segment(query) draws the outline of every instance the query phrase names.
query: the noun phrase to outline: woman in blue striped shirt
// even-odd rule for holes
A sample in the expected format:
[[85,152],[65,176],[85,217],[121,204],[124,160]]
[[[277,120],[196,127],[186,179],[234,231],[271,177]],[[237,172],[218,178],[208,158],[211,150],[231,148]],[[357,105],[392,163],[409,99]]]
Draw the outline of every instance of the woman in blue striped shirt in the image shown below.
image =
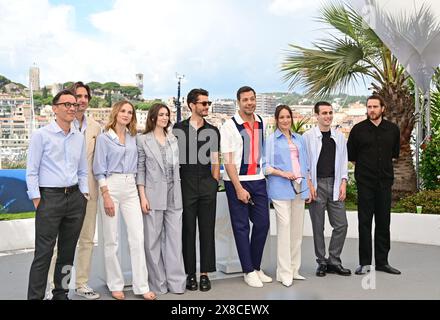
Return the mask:
[[123,292],[124,280],[117,255],[118,247],[118,215],[122,213],[127,229],[133,278],[133,290],[136,295],[142,295],[145,300],[154,300],[156,297],[155,293],[150,291],[148,283],[148,275],[144,247],[143,218],[135,178],[137,171],[136,120],[135,108],[129,101],[120,101],[113,106],[109,122],[106,126],[105,130],[97,139],[93,167],[95,177],[98,181],[101,192],[98,199],[98,208],[102,215],[105,263],[107,286],[112,293],[112,297],[122,301],[125,297]]

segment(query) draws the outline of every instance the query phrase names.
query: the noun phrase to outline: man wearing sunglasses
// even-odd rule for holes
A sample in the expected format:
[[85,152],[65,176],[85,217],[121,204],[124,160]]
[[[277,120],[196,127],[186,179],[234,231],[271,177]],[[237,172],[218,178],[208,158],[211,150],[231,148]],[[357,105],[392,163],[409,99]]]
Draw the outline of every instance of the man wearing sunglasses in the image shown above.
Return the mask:
[[191,111],[191,117],[175,125],[172,132],[178,139],[183,208],[182,218],[183,222],[182,241],[184,263],[187,276],[186,289],[193,291],[198,289],[196,274],[196,225],[198,220],[200,258],[200,290],[205,292],[211,290],[211,283],[207,273],[216,271],[215,246],[215,234],[216,202],[218,183],[220,176],[220,164],[219,160],[220,138],[219,130],[204,119],[208,114],[211,103],[208,99],[208,91],[201,89],[193,89],[188,93],[187,104]]
[[84,137],[72,124],[79,106],[74,94],[68,90],[63,90],[53,98],[53,111],[57,118],[46,126],[35,131],[30,140],[27,163],[26,178],[29,198],[33,201],[36,209],[35,228],[35,251],[29,277],[28,300],[40,300],[44,298],[50,264],[54,247],[58,236],[58,255],[55,266],[53,300],[68,300],[68,285],[77,243],[83,222],[88,198],[87,165],[86,151]]
[[[351,276],[351,271],[343,267],[340,258],[345,240],[348,227],[345,208],[346,188],[348,176],[348,162],[346,141],[342,133],[331,128],[333,117],[333,108],[329,102],[321,101],[315,104],[314,111],[319,124],[302,135],[306,143],[307,152],[310,165],[314,196],[309,208],[313,231],[314,247],[318,265],[315,276],[322,277],[329,273],[334,273],[344,276]],[[330,223],[333,229],[329,249],[329,254],[327,259],[324,236],[324,226],[326,209],[327,210]]]

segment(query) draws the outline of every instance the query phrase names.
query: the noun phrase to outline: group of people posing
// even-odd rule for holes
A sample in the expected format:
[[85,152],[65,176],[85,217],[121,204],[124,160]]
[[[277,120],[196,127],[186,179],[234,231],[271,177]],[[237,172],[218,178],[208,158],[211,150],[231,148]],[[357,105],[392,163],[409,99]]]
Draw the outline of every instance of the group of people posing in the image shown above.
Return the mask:
[[[347,276],[352,272],[343,267],[340,257],[347,232],[347,221],[344,203],[348,178],[348,161],[355,163],[355,176],[358,188],[359,250],[360,264],[355,273],[365,275],[372,263],[372,218],[375,217],[375,269],[395,274],[401,273],[388,264],[391,191],[393,180],[393,160],[399,156],[400,135],[398,127],[382,118],[385,107],[382,97],[374,95],[367,99],[367,119],[354,126],[347,143],[342,133],[332,128],[333,110],[330,103],[318,102],[314,109],[318,124],[302,136],[292,131],[293,117],[290,107],[280,104],[275,111],[276,131],[266,136],[264,120],[256,113],[256,92],[250,87],[242,87],[237,92],[238,112],[221,127],[220,131],[205,120],[211,104],[207,90],[193,88],[186,97],[191,117],[171,127],[169,108],[165,104],[155,103],[149,111],[144,133],[138,134],[135,107],[128,101],[120,101],[113,105],[109,121],[102,130],[96,121],[84,116],[91,97],[90,87],[78,81],[71,89],[59,92],[53,99],[53,109],[56,119],[32,135],[29,148],[26,177],[29,197],[36,207],[35,232],[35,252],[29,276],[28,299],[44,299],[48,282],[53,299],[68,300],[69,282],[74,260],[76,273],[75,294],[90,299],[98,299],[101,295],[88,285],[97,214],[101,214],[106,283],[114,299],[124,300],[124,279],[118,258],[119,240],[119,215],[125,220],[131,263],[133,293],[147,300],[155,300],[159,294],[172,293],[181,294],[188,290],[208,291],[212,288],[208,273],[216,271],[215,240],[216,197],[220,176],[221,157],[225,168],[223,176],[228,202],[232,228],[245,282],[252,287],[260,287],[273,279],[261,270],[261,261],[269,227],[269,203],[273,204],[276,214],[277,236],[277,256],[276,279],[288,288],[296,280],[306,279],[299,272],[301,264],[301,249],[305,204],[309,204],[318,267],[315,275],[322,276],[331,273]],[[324,223],[326,209],[333,229],[327,256],[324,239]],[[196,236],[199,231],[200,279],[196,275]]]

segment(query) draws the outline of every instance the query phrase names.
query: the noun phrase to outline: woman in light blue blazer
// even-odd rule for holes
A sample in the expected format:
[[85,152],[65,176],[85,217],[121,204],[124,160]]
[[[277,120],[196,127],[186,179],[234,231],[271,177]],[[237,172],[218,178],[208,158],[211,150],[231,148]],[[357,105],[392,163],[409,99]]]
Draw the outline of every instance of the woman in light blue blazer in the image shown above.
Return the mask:
[[145,132],[137,137],[138,159],[138,168],[136,180],[140,197],[142,211],[146,214],[144,218],[145,250],[149,274],[149,284],[151,289],[158,293],[163,294],[170,292],[178,294],[184,293],[186,284],[186,276],[184,266],[182,250],[182,200],[179,167],[179,157],[177,139],[168,129],[170,125],[170,110],[165,104],[154,104],[148,114]]
[[305,202],[310,203],[312,196],[309,187],[311,187],[310,174],[306,148],[302,136],[291,131],[293,118],[291,108],[285,105],[280,105],[275,110],[276,131],[267,138],[263,155],[263,169],[267,178],[267,184],[268,196],[275,208],[277,229],[277,280],[287,287],[291,286],[294,280],[305,280],[299,273],[301,262],[301,249],[303,230]]

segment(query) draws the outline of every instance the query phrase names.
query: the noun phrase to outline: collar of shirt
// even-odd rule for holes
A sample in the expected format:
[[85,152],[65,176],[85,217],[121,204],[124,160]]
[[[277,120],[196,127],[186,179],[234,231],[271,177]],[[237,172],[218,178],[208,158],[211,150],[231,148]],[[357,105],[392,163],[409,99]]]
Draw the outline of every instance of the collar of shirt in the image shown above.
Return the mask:
[[87,118],[88,117],[84,116],[81,128],[80,130],[80,125],[79,121],[75,118],[73,122],[73,123],[75,127],[80,133],[84,133],[87,128]]
[[[188,127],[190,126],[190,123],[191,117],[187,118],[186,120],[182,121],[182,125]],[[203,125],[199,128],[196,130],[204,129],[202,128],[207,128],[207,123],[205,119],[203,119]],[[193,128],[195,129],[194,126]]]
[[[277,128],[274,134],[275,134],[275,136],[277,139],[285,135],[281,132],[282,131]],[[293,139],[297,139],[297,138],[294,132],[291,132],[291,136]]]
[[[115,131],[111,128],[109,128],[109,129],[106,133],[107,136],[116,143],[122,146],[125,146],[119,140],[119,138]],[[126,128],[125,133],[129,132],[128,131],[128,128]]]
[[[321,131],[319,127],[320,126],[315,126],[313,129],[316,136],[317,137],[322,138],[322,136],[323,136]],[[334,128],[332,128],[330,129],[331,135],[330,133],[331,139],[332,137],[335,141],[336,139],[336,132]]]
[[[239,125],[241,125],[245,122],[241,117],[239,113],[237,112],[234,116],[235,119]],[[255,121],[260,122],[260,117],[258,117],[254,112],[253,116]]]
[[[49,131],[51,131],[55,133],[60,133],[60,132],[64,135],[65,135],[64,130],[60,127],[56,121],[57,120],[52,120],[52,121],[48,127]],[[68,136],[75,133],[75,132],[79,132],[78,131],[74,125],[75,124],[71,123],[70,131],[69,132],[66,136]]]

